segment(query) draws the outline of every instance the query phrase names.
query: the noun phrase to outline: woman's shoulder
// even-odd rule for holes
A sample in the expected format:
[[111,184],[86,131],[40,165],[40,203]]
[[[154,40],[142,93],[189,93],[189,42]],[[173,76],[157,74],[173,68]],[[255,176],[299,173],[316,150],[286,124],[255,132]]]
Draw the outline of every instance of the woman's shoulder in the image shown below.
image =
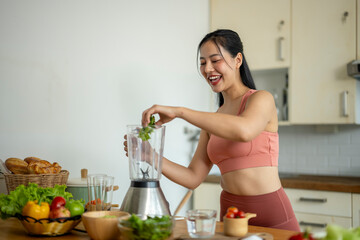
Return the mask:
[[273,99],[273,95],[268,91],[264,90],[255,90],[249,97],[249,99],[255,99],[264,100],[268,100]]

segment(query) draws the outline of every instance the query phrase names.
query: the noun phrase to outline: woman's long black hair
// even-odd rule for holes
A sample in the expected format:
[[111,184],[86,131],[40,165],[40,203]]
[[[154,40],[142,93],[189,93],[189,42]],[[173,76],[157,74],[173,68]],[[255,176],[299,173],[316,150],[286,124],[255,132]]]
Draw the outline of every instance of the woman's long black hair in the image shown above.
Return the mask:
[[[243,52],[243,45],[241,40],[238,34],[232,30],[224,29],[220,29],[213,32],[207,34],[201,41],[198,46],[198,55],[200,50],[200,49],[203,44],[208,41],[213,41],[218,48],[220,53],[221,53],[219,45],[221,46],[230,53],[232,57],[236,57],[236,55],[240,52],[243,56],[242,60],[242,64],[240,68],[240,74],[243,84],[251,89],[257,89],[254,82]],[[218,99],[219,107],[223,105],[224,99],[221,91],[218,95]]]

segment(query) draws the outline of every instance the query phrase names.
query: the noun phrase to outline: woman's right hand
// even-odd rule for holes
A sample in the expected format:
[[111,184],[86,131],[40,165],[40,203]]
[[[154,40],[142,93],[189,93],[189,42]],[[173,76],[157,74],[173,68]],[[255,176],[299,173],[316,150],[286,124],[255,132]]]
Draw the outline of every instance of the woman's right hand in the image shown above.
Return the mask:
[[128,146],[127,139],[127,135],[124,135],[124,139],[125,139],[123,143],[124,147],[124,151],[126,152],[126,156],[128,156]]
[[171,121],[175,118],[179,116],[180,112],[180,108],[178,107],[165,106],[157,105],[153,105],[153,106],[145,110],[142,115],[142,124],[143,126],[147,126],[150,122],[150,117],[154,114],[158,114],[160,118],[156,123],[156,125],[161,125]]

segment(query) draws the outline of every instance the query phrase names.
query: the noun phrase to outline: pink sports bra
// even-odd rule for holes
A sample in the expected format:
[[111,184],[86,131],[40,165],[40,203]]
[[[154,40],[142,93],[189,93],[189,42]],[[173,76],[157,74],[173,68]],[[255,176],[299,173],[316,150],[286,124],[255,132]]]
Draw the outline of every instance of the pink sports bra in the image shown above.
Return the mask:
[[[207,146],[207,152],[211,162],[215,164],[219,167],[221,174],[223,174],[232,171],[248,168],[268,166],[278,166],[279,144],[278,132],[272,132],[262,131],[259,135],[249,142],[240,142],[229,140],[213,135],[211,135]],[[250,90],[246,93],[245,93],[241,101],[239,115],[243,112],[245,108],[246,102],[249,96],[257,90]]]

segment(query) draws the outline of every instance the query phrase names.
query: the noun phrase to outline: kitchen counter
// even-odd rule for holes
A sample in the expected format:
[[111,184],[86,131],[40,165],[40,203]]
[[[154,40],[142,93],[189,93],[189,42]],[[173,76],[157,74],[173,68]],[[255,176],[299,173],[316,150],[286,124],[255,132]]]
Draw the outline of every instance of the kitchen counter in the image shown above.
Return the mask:
[[[0,220],[0,239],[9,239],[13,240],[24,239],[34,239],[34,237],[27,235],[21,223],[15,218],[11,218],[6,220]],[[258,227],[254,226],[249,226],[249,233],[266,233],[265,238],[267,240],[273,239],[276,240],[285,240],[296,233],[296,232],[271,228]],[[62,240],[66,239],[71,240],[90,239],[88,235],[84,233],[76,231],[71,231],[69,234],[61,236],[55,237],[41,237],[41,240]],[[171,239],[190,239],[187,233],[186,223],[185,220],[177,220],[175,226],[174,232]],[[217,222],[216,229],[216,233],[213,239],[234,239],[223,235],[223,222]],[[76,228],[84,228],[81,225]]]
[[[302,189],[315,190],[332,191],[341,192],[360,193],[360,177],[352,177],[330,176],[294,174],[280,174],[280,178],[283,188],[289,188]],[[211,183],[220,183],[221,176],[216,175],[208,175],[204,182]]]

